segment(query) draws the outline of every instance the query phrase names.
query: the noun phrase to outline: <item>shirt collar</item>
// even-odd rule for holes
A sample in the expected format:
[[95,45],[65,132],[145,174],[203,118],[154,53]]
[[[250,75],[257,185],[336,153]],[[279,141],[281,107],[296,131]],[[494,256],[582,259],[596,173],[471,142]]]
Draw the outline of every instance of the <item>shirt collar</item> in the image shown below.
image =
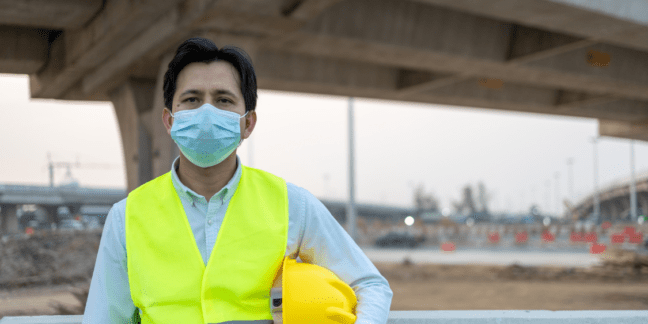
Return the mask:
[[[189,201],[193,202],[201,197],[204,197],[196,193],[191,189],[184,185],[179,179],[177,172],[178,165],[180,156],[178,155],[172,164],[171,170],[172,174],[172,182],[176,191],[180,197],[183,197]],[[236,157],[236,163],[237,167],[234,175],[229,181],[215,196],[220,198],[223,202],[226,201],[232,197],[238,186],[242,172],[241,162],[238,154]]]

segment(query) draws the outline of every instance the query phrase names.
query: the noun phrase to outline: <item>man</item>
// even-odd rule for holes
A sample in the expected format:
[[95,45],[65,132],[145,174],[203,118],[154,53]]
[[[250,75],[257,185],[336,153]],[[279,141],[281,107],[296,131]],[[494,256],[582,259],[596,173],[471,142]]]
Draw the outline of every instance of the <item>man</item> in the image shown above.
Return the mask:
[[252,319],[269,313],[267,302],[274,275],[286,256],[329,269],[353,289],[357,296],[356,323],[386,324],[393,294],[386,280],[324,206],[306,190],[268,173],[241,165],[236,151],[241,142],[250,136],[256,124],[256,75],[247,54],[235,47],[218,48],[208,39],[192,38],[181,44],[165,75],[163,124],[181,151],[169,172],[133,190],[128,197],[113,205],[105,222],[84,316],[83,323],[129,323],[141,318],[143,322],[162,322],[207,323],[227,322],[233,319]]

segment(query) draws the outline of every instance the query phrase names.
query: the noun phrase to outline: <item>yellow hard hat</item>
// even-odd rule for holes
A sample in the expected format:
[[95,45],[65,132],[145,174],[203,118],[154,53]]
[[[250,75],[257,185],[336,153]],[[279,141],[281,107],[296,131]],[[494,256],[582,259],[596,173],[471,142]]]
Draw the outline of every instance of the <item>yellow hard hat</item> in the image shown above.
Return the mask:
[[[279,318],[285,324],[353,324],[356,320],[355,312],[357,303],[357,299],[353,289],[328,269],[310,263],[299,263],[294,259],[285,256],[281,271],[275,278],[271,295],[271,308],[276,324]],[[277,317],[280,312],[282,317]]]

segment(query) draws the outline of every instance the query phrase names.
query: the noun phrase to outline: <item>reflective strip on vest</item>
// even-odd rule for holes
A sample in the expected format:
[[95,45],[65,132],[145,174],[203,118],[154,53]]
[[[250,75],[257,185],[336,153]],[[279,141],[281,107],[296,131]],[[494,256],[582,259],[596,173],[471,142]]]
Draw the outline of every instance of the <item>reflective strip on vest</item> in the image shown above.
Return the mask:
[[206,267],[196,244],[191,228],[179,197],[173,186],[170,172],[154,179],[132,191],[128,196],[126,204],[126,242],[128,275],[132,301],[141,311],[141,323],[272,323],[270,304],[270,292],[274,277],[280,270],[287,246],[288,224],[288,202],[286,185],[284,180],[266,172],[242,166],[242,175],[238,186],[230,201],[211,254]]

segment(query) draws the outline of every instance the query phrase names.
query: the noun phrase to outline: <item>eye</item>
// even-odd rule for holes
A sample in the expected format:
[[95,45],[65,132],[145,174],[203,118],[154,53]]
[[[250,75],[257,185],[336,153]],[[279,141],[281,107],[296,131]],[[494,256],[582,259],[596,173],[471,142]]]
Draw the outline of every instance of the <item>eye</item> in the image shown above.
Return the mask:
[[226,98],[220,98],[219,97],[218,102],[230,103],[234,103],[232,101]]
[[183,102],[196,103],[198,99],[199,98],[193,97],[189,97],[181,101]]

